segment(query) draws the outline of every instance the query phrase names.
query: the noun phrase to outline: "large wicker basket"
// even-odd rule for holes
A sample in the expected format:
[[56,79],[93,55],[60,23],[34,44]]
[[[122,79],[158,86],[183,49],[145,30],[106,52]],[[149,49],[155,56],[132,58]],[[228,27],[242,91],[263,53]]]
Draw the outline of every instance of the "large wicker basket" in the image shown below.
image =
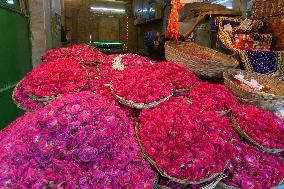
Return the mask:
[[[284,82],[276,78],[266,75],[251,72],[247,72],[240,70],[229,70],[223,74],[224,78],[224,82],[226,86],[241,102],[251,104],[263,109],[273,111],[280,107],[284,106]],[[265,92],[258,93],[254,91],[248,90],[237,84],[233,81],[234,79],[234,75],[239,74],[237,73],[242,73],[244,74],[246,78],[253,78],[259,82],[263,84],[268,84],[271,88],[271,89],[270,93],[263,93]]]
[[[198,45],[194,43],[186,42],[168,42],[165,44],[166,60],[177,63],[187,68],[192,71],[200,77],[211,78],[218,78],[222,77],[222,73],[227,70],[235,68],[239,65],[238,61],[229,56],[209,48],[203,47]],[[205,55],[209,59],[203,59],[199,57],[192,55],[194,54]]]

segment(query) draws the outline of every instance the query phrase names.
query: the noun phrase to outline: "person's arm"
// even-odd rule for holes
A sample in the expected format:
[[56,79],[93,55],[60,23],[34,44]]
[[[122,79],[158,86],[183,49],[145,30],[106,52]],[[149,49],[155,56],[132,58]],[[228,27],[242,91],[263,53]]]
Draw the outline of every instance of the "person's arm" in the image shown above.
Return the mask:
[[185,34],[183,36],[186,38],[188,38],[191,34],[195,28],[206,16],[206,14],[200,14],[195,21],[189,28]]

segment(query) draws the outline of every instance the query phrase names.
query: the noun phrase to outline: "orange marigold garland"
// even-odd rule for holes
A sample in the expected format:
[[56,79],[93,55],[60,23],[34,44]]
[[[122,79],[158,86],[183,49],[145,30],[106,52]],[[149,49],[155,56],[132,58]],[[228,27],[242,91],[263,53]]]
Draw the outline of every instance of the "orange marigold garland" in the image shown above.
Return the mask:
[[185,4],[180,3],[180,0],[171,0],[172,7],[168,23],[166,35],[167,38],[173,38],[176,42],[178,39],[179,35],[179,31],[178,14],[178,10],[180,10]]

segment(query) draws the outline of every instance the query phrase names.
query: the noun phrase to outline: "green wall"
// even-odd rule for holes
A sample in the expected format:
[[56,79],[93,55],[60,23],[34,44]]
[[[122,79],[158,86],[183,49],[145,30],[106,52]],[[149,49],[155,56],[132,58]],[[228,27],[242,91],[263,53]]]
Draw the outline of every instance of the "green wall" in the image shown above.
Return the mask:
[[26,73],[32,69],[31,58],[31,49],[29,27],[29,22],[28,17],[22,14],[14,7],[4,4],[0,2],[0,129],[7,125],[18,117],[22,112],[14,104],[11,97],[13,89],[15,85]]

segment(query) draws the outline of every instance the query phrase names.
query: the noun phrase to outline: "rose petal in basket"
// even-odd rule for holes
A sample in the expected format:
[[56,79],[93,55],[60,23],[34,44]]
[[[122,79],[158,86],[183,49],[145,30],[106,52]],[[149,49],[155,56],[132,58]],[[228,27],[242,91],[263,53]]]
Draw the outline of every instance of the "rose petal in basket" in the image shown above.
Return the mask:
[[162,102],[166,101],[172,96],[173,86],[171,82],[167,77],[157,70],[147,69],[129,69],[118,72],[112,76],[112,83],[111,88],[114,95],[119,101],[125,105],[139,109],[144,108],[150,108],[155,106]]
[[[205,112],[200,112],[199,108],[188,103],[189,98],[171,98],[170,100],[159,105],[152,109],[144,109],[140,115],[139,119],[140,127],[136,129],[137,137],[142,149],[144,158],[148,160],[159,172],[163,176],[169,179],[182,184],[192,184],[197,185],[212,181],[222,174],[230,157],[230,145],[229,141],[230,137],[228,133],[230,133],[230,122],[223,117],[218,115],[215,111]],[[212,139],[214,142],[210,142]]]
[[[282,106],[284,106],[284,82],[274,77],[269,77],[271,76],[250,72],[246,72],[242,70],[232,69],[233,70],[229,70],[223,74],[224,80],[224,82],[227,88],[241,101],[245,103],[251,104],[264,109],[273,111],[274,110]],[[271,89],[267,92],[269,93],[263,92],[257,92],[253,90],[249,90],[240,85],[234,78],[235,74],[236,75],[240,73],[244,75],[246,79],[252,79],[256,80],[259,84],[264,84],[271,87]]]
[[284,138],[283,140],[284,132],[284,121],[272,113],[264,110],[258,109],[256,107],[249,105],[248,106],[244,105],[240,105],[234,108],[233,108],[231,117],[232,125],[234,128],[241,136],[249,141],[253,144],[261,149],[266,152],[278,154],[284,151]]

